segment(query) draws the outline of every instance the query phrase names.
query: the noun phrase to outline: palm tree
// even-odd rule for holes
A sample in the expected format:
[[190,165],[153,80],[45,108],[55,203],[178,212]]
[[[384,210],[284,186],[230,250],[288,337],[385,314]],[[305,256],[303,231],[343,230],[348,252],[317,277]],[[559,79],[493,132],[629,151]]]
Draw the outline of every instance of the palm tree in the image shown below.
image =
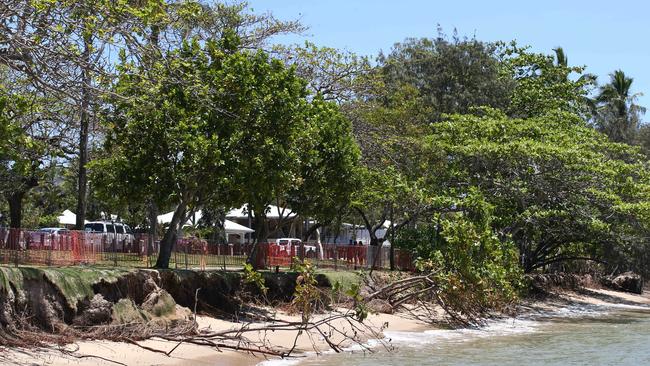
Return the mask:
[[[555,56],[555,67],[562,69],[566,72],[557,78],[557,82],[564,83],[569,81],[571,73],[575,71],[568,65],[568,57],[562,47],[560,46],[553,49]],[[594,102],[591,98],[585,96],[577,103],[581,106],[578,109],[583,117],[587,120],[593,118]],[[597,84],[597,78],[595,74],[581,72],[579,77],[576,81],[586,89],[589,89]]]
[[556,64],[557,66],[568,67],[568,58],[564,51],[562,47],[559,46],[553,49],[554,53],[555,51],[556,60]]
[[626,76],[623,71],[618,70],[610,75],[610,82],[600,87],[599,93],[595,99],[595,119],[596,127],[601,131],[605,133],[614,141],[631,143],[634,139],[635,135],[639,128],[641,120],[641,116],[647,109],[636,104],[637,98],[643,94],[639,93],[631,94],[631,86],[633,82],[633,78]]

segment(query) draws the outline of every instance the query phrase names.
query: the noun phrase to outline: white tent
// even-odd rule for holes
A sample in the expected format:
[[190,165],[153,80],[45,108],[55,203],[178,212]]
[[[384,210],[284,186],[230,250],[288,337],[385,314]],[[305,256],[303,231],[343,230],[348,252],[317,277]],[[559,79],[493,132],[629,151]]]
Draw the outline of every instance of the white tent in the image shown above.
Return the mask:
[[[228,234],[241,234],[250,233],[254,232],[254,230],[229,220],[225,220],[224,225],[225,232]],[[201,219],[202,215],[201,209],[195,213],[190,218],[183,226],[185,227],[190,226],[194,226]],[[166,224],[170,223],[173,217],[174,211],[158,216],[157,215],[157,219],[160,224]]]
[[239,224],[235,222],[229,220],[225,220],[224,224],[224,228],[227,233],[240,234],[250,233],[254,232],[254,230],[245,226]]
[[224,231],[228,234],[232,234],[239,235],[239,242],[243,245],[245,234],[254,232],[254,230],[250,228],[229,220],[224,220]]
[[[202,212],[203,211],[199,210],[193,214],[183,226],[183,227],[194,226],[195,226],[202,217]],[[173,211],[157,216],[157,220],[159,224],[169,224],[172,220],[174,213]]]
[[[279,219],[281,215],[285,219],[289,219],[294,217],[298,215],[289,208],[284,208],[273,205],[269,205],[267,208],[267,212],[266,215],[267,219]],[[248,218],[247,205],[230,210],[225,216],[231,218],[236,218],[241,219]]]
[[[76,214],[67,209],[61,214],[63,215],[58,216],[57,221],[58,219],[59,224],[64,225],[76,225]],[[85,224],[89,221],[85,220]]]

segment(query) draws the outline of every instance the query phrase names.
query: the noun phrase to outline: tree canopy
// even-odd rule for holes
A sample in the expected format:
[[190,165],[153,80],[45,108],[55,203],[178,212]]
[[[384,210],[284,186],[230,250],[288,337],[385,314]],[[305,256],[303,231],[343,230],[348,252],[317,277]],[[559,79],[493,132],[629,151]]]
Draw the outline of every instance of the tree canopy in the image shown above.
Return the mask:
[[615,262],[631,254],[626,250],[646,236],[650,185],[647,162],[637,149],[611,142],[576,116],[565,112],[554,113],[528,119],[511,119],[498,112],[479,117],[469,115],[452,117],[447,121],[435,125],[428,141],[434,181],[453,197],[463,197],[476,188],[494,208],[493,228],[502,238],[512,239],[517,245],[523,267],[528,271],[566,260],[587,259]]
[[[280,61],[270,59],[263,51],[251,52],[238,50],[238,36],[227,32],[222,39],[207,42],[203,47],[195,40],[166,58],[172,62],[154,64],[152,69],[126,62],[122,66],[113,106],[106,115],[110,130],[106,148],[108,156],[94,164],[95,180],[108,197],[115,191],[124,199],[137,202],[150,194],[159,205],[170,200],[175,203],[174,217],[165,237],[157,266],[166,268],[177,225],[185,222],[187,214],[209,203],[235,207],[246,203],[257,219],[262,220],[265,216],[266,207],[277,199],[292,201],[304,214],[332,216],[326,213],[346,198],[346,183],[334,183],[334,176],[348,177],[356,160],[356,148],[352,142],[348,123],[332,105],[318,98],[308,99],[305,83]],[[258,228],[257,236],[265,234]]]

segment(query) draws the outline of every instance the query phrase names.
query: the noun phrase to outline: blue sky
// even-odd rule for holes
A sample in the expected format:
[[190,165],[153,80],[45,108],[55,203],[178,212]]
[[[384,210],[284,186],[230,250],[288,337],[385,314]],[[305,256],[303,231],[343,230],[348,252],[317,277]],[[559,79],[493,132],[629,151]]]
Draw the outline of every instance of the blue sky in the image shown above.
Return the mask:
[[[650,107],[650,2],[638,1],[597,1],[549,0],[536,2],[524,1],[436,1],[414,0],[391,1],[349,0],[250,0],[248,5],[257,12],[270,11],[281,19],[299,19],[310,28],[304,37],[283,37],[280,42],[293,43],[308,39],[319,45],[341,48],[365,55],[376,55],[379,50],[389,51],[393,43],[409,37],[432,37],[436,35],[437,23],[441,25],[447,34],[451,34],[455,27],[460,35],[476,36],[480,41],[517,40],[520,45],[529,45],[536,51],[550,52],[555,46],[562,46],[567,54],[570,65],[587,65],[587,71],[598,75],[600,84],[608,81],[608,74],[619,68],[634,78],[633,91],[647,94],[639,99],[639,104]],[[650,121],[650,111],[643,120]]]

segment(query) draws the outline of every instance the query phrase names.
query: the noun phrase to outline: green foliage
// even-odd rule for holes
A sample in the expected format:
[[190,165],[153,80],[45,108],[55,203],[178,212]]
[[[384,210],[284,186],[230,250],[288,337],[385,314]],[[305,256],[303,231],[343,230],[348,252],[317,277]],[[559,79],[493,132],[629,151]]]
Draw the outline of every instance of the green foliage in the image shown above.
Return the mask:
[[576,116],[568,113],[556,113],[529,119],[511,119],[497,113],[484,116],[453,116],[446,122],[434,125],[429,141],[432,173],[431,184],[445,188],[446,194],[452,197],[471,197],[473,192],[478,192],[493,208],[492,227],[502,240],[515,242],[519,250],[521,263],[526,271],[547,267],[557,262],[579,259],[606,260],[613,266],[630,266],[628,249],[633,243],[645,242],[650,194],[649,177],[646,161],[637,150],[624,145],[612,143],[604,136],[590,128]]
[[[34,227],[39,223],[39,213],[51,214],[55,213],[47,210],[53,206],[43,198],[56,198],[48,195],[52,192],[52,177],[55,172],[58,159],[63,156],[61,141],[67,130],[58,123],[57,112],[47,98],[25,86],[24,80],[5,78],[3,74],[0,83],[0,134],[0,191],[0,195],[4,196],[14,213],[11,218],[11,227]],[[23,222],[22,217],[24,201],[29,200],[32,216]]]
[[518,264],[516,248],[511,241],[501,241],[488,225],[482,226],[475,223],[461,215],[444,219],[440,221],[442,239],[437,241],[429,251],[427,257],[423,257],[418,260],[418,266],[422,270],[435,272],[435,278],[441,289],[441,295],[447,304],[460,309],[473,307],[477,308],[500,309],[517,298],[519,287],[521,283],[521,270]]
[[303,324],[304,323],[308,323],[313,313],[321,307],[322,297],[321,291],[318,289],[314,265],[310,261],[306,260],[303,262],[294,257],[293,266],[294,270],[299,274],[296,280],[296,285],[295,290],[291,304],[293,308],[301,314]]
[[419,270],[427,274],[431,273],[439,289],[438,294],[448,306],[468,315],[479,309],[500,309],[509,304],[517,298],[522,276],[522,272],[518,262],[517,249],[511,240],[502,240],[492,228],[493,208],[477,190],[471,190],[462,196],[453,200],[453,204],[442,206],[438,213],[413,228],[404,229],[399,232],[395,245],[401,248],[412,250],[417,257],[416,264]]
[[444,114],[459,113],[467,113],[472,107],[485,106],[505,109],[509,103],[509,96],[514,85],[512,80],[503,74],[498,55],[503,46],[499,44],[482,42],[474,38],[462,39],[455,34],[450,40],[440,30],[437,38],[408,39],[401,43],[396,43],[388,55],[380,55],[379,60],[387,90],[387,95],[392,94],[406,84],[415,87],[423,104],[429,107],[428,121],[438,121]]
[[530,52],[527,47],[520,47],[513,41],[509,47],[504,48],[501,54],[503,71],[516,83],[510,98],[509,106],[503,110],[513,117],[524,118],[541,116],[549,112],[565,111],[587,116],[590,110],[587,96],[594,85],[595,78],[591,75],[584,73],[585,67],[568,66],[563,55],[556,64],[554,56]]
[[266,287],[265,280],[263,276],[257,271],[255,271],[252,265],[248,263],[244,265],[243,270],[244,271],[243,282],[245,284],[253,285],[261,291],[264,296],[268,293],[268,287]]
[[337,106],[317,98],[308,105],[309,119],[304,129],[300,132],[295,148],[298,152],[297,161],[292,165],[296,166],[294,183],[287,188],[286,201],[293,211],[322,223],[328,223],[336,216],[342,207],[348,205],[352,192],[356,188],[357,180],[354,173],[358,165],[359,155],[359,149],[353,138],[351,124],[339,111]]
[[416,227],[410,227],[404,228],[398,232],[394,245],[398,248],[408,250],[416,254],[422,258],[428,258],[433,254],[433,250],[438,247],[438,242],[442,239],[438,229],[438,225],[429,223],[421,223]]
[[114,89],[121,97],[111,100],[113,107],[106,119],[109,132],[105,147],[105,156],[92,164],[93,176],[104,199],[113,201],[116,208],[152,197],[160,205],[171,202],[196,208],[208,203],[231,208],[246,203],[262,218],[264,209],[275,199],[288,200],[302,213],[325,218],[332,216],[334,208],[345,204],[350,189],[346,181],[336,180],[348,177],[359,156],[351,136],[349,123],[338,111],[337,107],[318,98],[308,98],[305,83],[279,61],[271,59],[262,51],[253,53],[237,50],[239,39],[227,30],[219,41],[208,41],[203,47],[196,41],[185,44],[183,48],[167,55],[167,61],[147,67],[124,61],[120,68],[120,78]]
[[367,317],[369,312],[364,300],[363,295],[362,297],[360,291],[361,285],[357,283],[353,283],[346,291],[346,295],[350,297],[353,301],[353,308],[355,312],[355,317],[359,322],[363,322]]
[[295,67],[297,74],[307,82],[308,89],[314,94],[321,96],[324,100],[344,103],[370,95],[380,82],[375,71],[367,57],[362,57],[350,52],[346,52],[329,47],[319,47],[312,43],[307,41],[303,45],[287,46],[276,45],[273,51],[279,55],[287,64]]

